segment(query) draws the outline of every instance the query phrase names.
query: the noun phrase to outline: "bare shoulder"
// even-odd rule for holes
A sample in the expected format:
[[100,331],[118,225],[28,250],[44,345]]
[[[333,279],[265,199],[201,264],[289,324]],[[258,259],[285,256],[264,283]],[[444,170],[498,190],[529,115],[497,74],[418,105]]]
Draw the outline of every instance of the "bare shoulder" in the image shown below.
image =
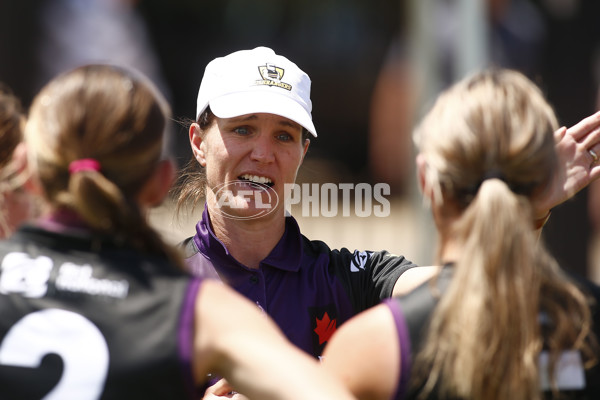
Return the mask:
[[389,399],[395,391],[400,371],[400,358],[399,347],[393,316],[387,306],[382,304],[374,307],[357,315],[340,327],[331,339],[325,350],[323,358],[323,366],[340,380],[360,399]]
[[423,283],[434,277],[440,270],[440,268],[436,266],[426,266],[422,267],[418,267],[412,268],[403,273],[397,280],[393,290],[393,296],[399,296],[407,294]]

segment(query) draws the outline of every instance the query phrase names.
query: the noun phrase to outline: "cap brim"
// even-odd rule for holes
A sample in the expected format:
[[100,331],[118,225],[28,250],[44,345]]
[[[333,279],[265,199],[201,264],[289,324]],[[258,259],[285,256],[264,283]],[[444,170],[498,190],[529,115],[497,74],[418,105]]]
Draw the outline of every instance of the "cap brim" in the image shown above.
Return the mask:
[[318,137],[311,116],[299,103],[286,96],[281,96],[276,93],[255,91],[253,92],[241,92],[224,95],[211,100],[209,103],[212,113],[220,118],[231,118],[254,113],[268,113],[281,116],[289,119],[299,124],[310,132],[314,137]]

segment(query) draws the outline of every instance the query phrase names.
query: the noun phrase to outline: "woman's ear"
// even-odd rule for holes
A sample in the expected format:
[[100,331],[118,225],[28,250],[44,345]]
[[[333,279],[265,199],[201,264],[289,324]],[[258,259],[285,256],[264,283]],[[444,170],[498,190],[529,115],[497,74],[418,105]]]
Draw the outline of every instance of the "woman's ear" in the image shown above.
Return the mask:
[[306,139],[303,148],[303,152],[301,160],[301,164],[303,161],[305,156],[306,156],[310,143],[310,139]]
[[170,160],[163,160],[158,163],[153,173],[146,182],[138,194],[137,198],[141,207],[147,207],[149,208],[157,206],[165,199],[171,188],[175,177],[175,164]]
[[196,123],[190,124],[189,133],[189,137],[190,143],[194,157],[202,167],[206,167],[206,144],[202,138],[200,126]]
[[41,185],[34,174],[34,170],[29,165],[27,149],[25,142],[21,142],[16,147],[12,155],[12,162],[15,169],[16,175],[24,177],[22,188],[32,195],[41,195],[43,192]]
[[416,158],[416,162],[417,176],[418,184],[424,198],[425,204],[433,206],[436,202],[434,190],[432,186],[432,182],[428,182],[428,179],[431,179],[427,172],[428,168],[428,164],[425,156],[421,153],[419,153]]

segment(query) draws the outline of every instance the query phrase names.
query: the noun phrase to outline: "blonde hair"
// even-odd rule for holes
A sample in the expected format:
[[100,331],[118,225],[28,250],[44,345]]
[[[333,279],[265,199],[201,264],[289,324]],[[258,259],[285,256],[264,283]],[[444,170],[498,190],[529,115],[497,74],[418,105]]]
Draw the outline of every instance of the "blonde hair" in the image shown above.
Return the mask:
[[[515,71],[499,70],[479,73],[456,84],[440,96],[432,109],[415,132],[415,140],[426,163],[426,189],[434,193],[435,205],[459,215],[447,233],[461,248],[461,256],[455,263],[453,279],[433,314],[426,341],[415,362],[415,381],[424,385],[424,394],[438,389],[443,396],[476,399],[541,399],[538,366],[538,357],[543,346],[549,346],[554,362],[561,349],[580,349],[587,361],[593,361],[590,309],[586,298],[566,276],[538,240],[532,225],[530,198],[546,188],[554,173],[556,162],[554,132],[558,126],[554,112],[537,87],[523,75]],[[544,313],[551,322],[550,327],[540,328],[540,313]]]
[[[161,157],[165,129],[171,111],[163,97],[147,79],[131,71],[108,65],[87,65],[60,75],[43,88],[33,101],[25,133],[31,165],[35,168],[48,203],[56,209],[64,208],[73,210],[96,232],[110,235],[146,252],[163,254],[179,262],[173,250],[165,244],[150,226],[135,200],[135,196],[153,173]],[[69,173],[71,162],[82,159],[94,159],[100,164],[100,170],[87,170]]]

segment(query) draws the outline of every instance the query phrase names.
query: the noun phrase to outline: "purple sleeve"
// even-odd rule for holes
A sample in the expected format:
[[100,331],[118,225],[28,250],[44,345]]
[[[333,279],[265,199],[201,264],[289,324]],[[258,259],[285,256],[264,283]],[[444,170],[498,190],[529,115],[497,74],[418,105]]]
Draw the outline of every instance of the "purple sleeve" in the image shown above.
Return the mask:
[[203,281],[201,278],[193,278],[187,287],[182,304],[179,329],[178,333],[179,353],[183,375],[190,398],[197,398],[197,389],[194,380],[191,366],[193,350],[193,343],[196,301]]
[[382,301],[389,309],[393,316],[396,328],[399,346],[399,352],[398,356],[400,360],[400,375],[398,378],[398,384],[395,395],[392,398],[392,400],[400,400],[405,396],[408,386],[408,381],[410,376],[411,362],[411,345],[409,331],[402,310],[398,301],[392,298]]

